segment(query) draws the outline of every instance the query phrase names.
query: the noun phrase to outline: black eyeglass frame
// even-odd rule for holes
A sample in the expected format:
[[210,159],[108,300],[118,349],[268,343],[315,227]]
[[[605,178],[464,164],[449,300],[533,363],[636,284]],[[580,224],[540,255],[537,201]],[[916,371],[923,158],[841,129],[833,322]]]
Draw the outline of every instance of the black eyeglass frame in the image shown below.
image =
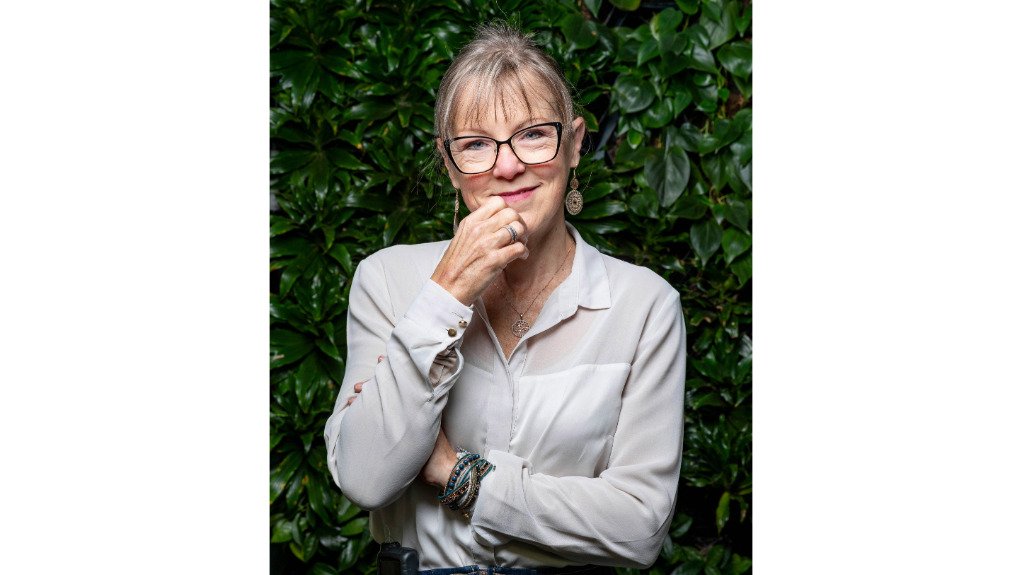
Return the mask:
[[[547,122],[529,126],[515,132],[508,139],[501,141],[491,137],[472,135],[449,138],[444,140],[444,147],[449,159],[458,171],[463,174],[470,175],[484,173],[494,168],[498,157],[501,145],[507,144],[517,159],[524,164],[529,165],[535,165],[549,162],[555,159],[559,153],[563,126],[561,122]],[[511,143],[515,136],[523,132],[542,126],[555,126],[557,133],[557,142],[554,155],[550,159],[540,162],[526,162],[520,158]],[[465,139],[479,139],[479,138],[491,140],[496,143],[495,153],[493,163],[490,167],[485,170],[474,172],[467,172],[461,169],[453,157],[450,146],[453,141]]]

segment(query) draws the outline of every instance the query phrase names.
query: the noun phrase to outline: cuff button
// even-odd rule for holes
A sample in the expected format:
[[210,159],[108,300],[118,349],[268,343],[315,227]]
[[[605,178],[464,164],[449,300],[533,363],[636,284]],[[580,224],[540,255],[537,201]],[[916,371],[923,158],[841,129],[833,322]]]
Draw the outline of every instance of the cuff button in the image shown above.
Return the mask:
[[448,328],[447,332],[450,337],[452,337],[456,336],[457,332],[454,328]]

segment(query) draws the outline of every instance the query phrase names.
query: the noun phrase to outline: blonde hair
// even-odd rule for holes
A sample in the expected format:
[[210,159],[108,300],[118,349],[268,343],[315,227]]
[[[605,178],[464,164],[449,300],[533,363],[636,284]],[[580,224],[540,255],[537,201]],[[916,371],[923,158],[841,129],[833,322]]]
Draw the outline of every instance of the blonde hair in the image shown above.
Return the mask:
[[463,47],[444,75],[436,98],[434,133],[442,140],[453,136],[457,112],[462,98],[472,98],[467,110],[478,118],[489,109],[489,102],[495,102],[502,108],[507,120],[509,103],[522,103],[531,115],[533,111],[527,86],[528,81],[542,93],[564,127],[564,143],[572,143],[574,133],[570,128],[576,109],[569,86],[556,62],[527,35],[506,23],[499,21],[477,27],[473,40]]

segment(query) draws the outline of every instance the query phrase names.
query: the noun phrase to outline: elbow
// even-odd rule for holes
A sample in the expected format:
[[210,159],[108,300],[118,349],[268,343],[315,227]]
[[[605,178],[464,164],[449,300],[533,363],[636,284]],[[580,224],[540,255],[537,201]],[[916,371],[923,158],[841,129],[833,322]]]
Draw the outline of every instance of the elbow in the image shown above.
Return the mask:
[[664,531],[644,540],[630,542],[627,549],[621,549],[616,555],[617,560],[613,562],[615,567],[619,567],[645,570],[650,568],[654,563],[660,554],[662,549],[664,540],[667,533]]
[[340,489],[347,499],[361,509],[367,511],[375,511],[386,506],[395,500],[399,494],[393,494],[377,482],[368,481],[364,470],[352,469],[357,466],[336,466],[334,470],[334,479]]
[[651,567],[661,553],[665,536],[657,535],[652,538],[638,549],[634,558],[635,563],[634,567],[642,569],[647,569]]
[[670,512],[665,517],[650,515],[646,517],[647,522],[643,533],[639,532],[633,532],[638,538],[623,544],[615,554],[618,559],[614,566],[630,568],[647,569],[651,567],[661,553],[664,542],[668,536],[673,513],[673,505]]

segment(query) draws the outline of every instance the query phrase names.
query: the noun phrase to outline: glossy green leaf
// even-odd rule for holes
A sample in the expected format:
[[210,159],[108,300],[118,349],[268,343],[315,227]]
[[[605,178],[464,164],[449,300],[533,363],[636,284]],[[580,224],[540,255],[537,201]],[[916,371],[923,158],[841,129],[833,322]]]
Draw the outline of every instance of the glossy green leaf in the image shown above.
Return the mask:
[[641,66],[650,60],[660,55],[660,44],[656,38],[648,38],[639,48],[637,56],[637,65]]
[[341,572],[329,565],[321,563],[318,563],[312,567],[311,575],[340,575]]
[[643,140],[643,132],[634,130],[629,130],[627,134],[626,140],[629,146],[634,149],[640,146]]
[[645,79],[632,76],[619,76],[614,85],[613,94],[620,107],[623,112],[637,112],[642,110],[649,106],[653,101],[655,93],[651,84]]
[[270,173],[284,173],[293,171],[307,165],[316,157],[308,151],[302,150],[296,150],[294,151],[282,151],[278,152],[272,156],[270,164]]
[[322,476],[310,476],[306,486],[310,506],[315,513],[324,521],[330,523],[335,517],[335,512],[330,508],[331,501],[328,490],[330,486],[325,485]]
[[278,514],[271,518],[271,543],[285,543],[291,541],[291,533],[292,527],[291,522],[287,520]]
[[308,356],[301,364],[295,376],[295,392],[298,399],[299,407],[304,411],[308,411],[317,392],[325,387],[327,387],[330,381],[329,376],[321,369],[315,356]]
[[646,160],[644,173],[649,184],[657,193],[661,206],[670,207],[683,193],[690,177],[690,165],[687,154],[681,148],[663,148]]
[[270,336],[271,368],[281,367],[293,363],[301,359],[314,349],[315,344],[304,335],[297,332],[285,329],[273,329]]
[[286,456],[271,472],[270,479],[270,502],[272,503],[283,491],[302,463],[303,457],[302,453],[293,451]]
[[730,270],[739,278],[739,287],[743,287],[752,276],[752,261],[751,254],[739,258],[730,266]]
[[350,253],[344,244],[338,243],[333,246],[329,251],[328,254],[332,259],[340,264],[346,273],[353,275],[353,263]]
[[598,41],[599,35],[596,24],[592,20],[588,20],[579,14],[570,14],[562,21],[561,30],[565,37],[570,43],[574,49],[583,50],[591,47]]
[[646,187],[641,189],[636,193],[632,194],[628,201],[629,209],[634,213],[640,216],[648,218],[657,218],[659,211],[659,200],[655,191],[650,188]]
[[[719,545],[715,545],[710,548],[706,555],[706,559],[707,567],[713,566],[715,567],[720,565],[724,559],[725,551],[724,547]],[[729,495],[726,492],[725,495]]]
[[347,536],[359,535],[368,528],[368,518],[358,518],[352,520],[345,524],[341,530],[341,534]]
[[717,57],[724,68],[733,74],[742,78],[748,78],[752,72],[752,47],[750,42],[740,41],[742,42],[733,42],[723,46],[717,51]]
[[752,566],[752,560],[741,556],[737,554],[732,554],[732,568],[731,575],[741,575],[749,571]]
[[699,196],[691,194],[686,194],[681,197],[672,207],[670,211],[673,215],[690,220],[698,220],[703,217],[707,210],[706,200]]
[[270,232],[271,236],[278,236],[296,228],[292,220],[281,216],[271,215],[270,218]]
[[[737,29],[735,25],[738,3],[736,0],[728,0],[719,14],[719,19],[715,19],[711,11],[704,11],[699,23],[707,31],[709,38],[709,43],[707,47],[712,50],[722,45],[735,36]],[[714,3],[708,3],[703,5],[713,8]]]
[[690,234],[690,241],[694,250],[701,260],[704,266],[707,264],[711,256],[719,249],[722,239],[723,231],[720,225],[714,219],[700,221],[692,226]]
[[651,106],[646,109],[643,115],[643,121],[646,127],[655,129],[664,127],[673,120],[674,116],[673,101],[665,98],[657,101]]
[[694,35],[689,36],[692,40],[688,43],[684,54],[689,58],[692,68],[706,73],[698,75],[697,85],[704,86],[715,85],[715,76],[717,72],[717,68],[716,61],[709,47],[704,45],[698,41]]
[[605,201],[585,203],[582,212],[575,217],[582,219],[600,219],[615,215],[626,211],[627,207],[623,202],[610,200],[612,201]]
[[740,163],[745,164],[751,162],[752,154],[752,137],[751,130],[744,133],[741,137],[729,146],[731,151],[738,159]]
[[317,348],[330,358],[336,361],[344,361],[340,353],[334,344],[321,338],[315,341]]
[[640,4],[640,0],[610,0],[610,3],[617,8],[627,11],[633,11],[637,9]]
[[409,212],[403,209],[397,209],[387,218],[387,222],[383,230],[383,245],[388,246],[392,244],[404,225],[408,218]]
[[744,253],[751,247],[752,241],[750,236],[747,232],[734,228],[729,228],[723,232],[722,245],[725,256],[725,261],[728,265],[738,256]]
[[601,182],[586,189],[586,176],[579,174],[579,179],[581,183],[580,191],[583,193],[585,202],[591,202],[609,195],[621,187],[613,182]]
[[728,204],[724,206],[724,216],[727,221],[748,233],[749,231],[749,223],[751,219],[751,213],[747,204],[740,200],[731,200]]
[[676,5],[686,14],[690,15],[695,14],[699,11],[699,0],[675,0]]

